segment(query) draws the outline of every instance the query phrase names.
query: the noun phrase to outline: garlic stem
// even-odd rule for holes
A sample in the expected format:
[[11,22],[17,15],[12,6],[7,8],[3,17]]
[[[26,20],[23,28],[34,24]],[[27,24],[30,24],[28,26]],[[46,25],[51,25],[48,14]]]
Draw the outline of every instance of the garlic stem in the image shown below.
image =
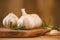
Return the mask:
[[21,9],[22,15],[26,15],[25,9],[23,9],[25,8]]

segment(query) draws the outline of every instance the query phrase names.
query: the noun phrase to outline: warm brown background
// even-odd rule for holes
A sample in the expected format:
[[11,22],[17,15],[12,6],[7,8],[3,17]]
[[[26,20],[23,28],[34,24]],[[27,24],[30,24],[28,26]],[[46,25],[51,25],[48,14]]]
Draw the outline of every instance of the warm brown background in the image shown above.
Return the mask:
[[0,0],[0,26],[2,26],[2,22],[3,18],[9,13],[11,12],[15,13],[19,18],[21,15],[21,11],[20,10],[21,8],[25,8],[27,13],[32,13],[30,14],[35,13],[36,13],[44,20],[48,23],[52,25],[57,26],[59,27],[60,25],[60,1],[58,0]]

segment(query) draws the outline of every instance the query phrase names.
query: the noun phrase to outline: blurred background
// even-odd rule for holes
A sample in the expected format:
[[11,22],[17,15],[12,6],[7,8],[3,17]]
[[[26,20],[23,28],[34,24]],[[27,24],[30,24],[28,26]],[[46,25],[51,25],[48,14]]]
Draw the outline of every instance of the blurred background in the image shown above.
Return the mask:
[[19,18],[21,15],[21,10],[19,9],[24,8],[25,8],[27,13],[30,14],[35,13],[39,15],[42,19],[43,20],[47,21],[45,22],[54,26],[60,27],[60,0],[0,0],[0,26],[2,27],[3,26],[2,23],[3,18],[7,15],[12,12],[18,16]]

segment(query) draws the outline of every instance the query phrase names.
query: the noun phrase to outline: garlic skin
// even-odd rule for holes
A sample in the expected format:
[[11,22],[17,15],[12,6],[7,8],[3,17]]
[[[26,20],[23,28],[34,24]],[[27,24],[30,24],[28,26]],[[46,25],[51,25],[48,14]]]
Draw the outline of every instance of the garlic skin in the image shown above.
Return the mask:
[[17,22],[17,26],[20,26],[21,25],[22,27],[23,23],[24,16],[21,16],[19,20]]
[[36,27],[38,27],[42,25],[42,21],[40,17],[36,14],[30,14],[33,16],[35,23]]
[[29,16],[31,15],[26,15],[25,17],[24,15],[23,25],[24,25],[26,29],[31,29],[35,28],[35,23],[33,17]]
[[10,13],[3,19],[3,23],[4,27],[8,27],[8,26],[10,23],[11,21],[13,26],[17,25],[18,18],[15,14],[11,13]]
[[25,9],[21,9],[22,15],[18,21],[17,23],[18,27],[19,25],[24,26],[25,26],[26,29],[31,29],[39,27],[42,25],[42,21],[40,17],[36,14],[27,14],[25,11]]

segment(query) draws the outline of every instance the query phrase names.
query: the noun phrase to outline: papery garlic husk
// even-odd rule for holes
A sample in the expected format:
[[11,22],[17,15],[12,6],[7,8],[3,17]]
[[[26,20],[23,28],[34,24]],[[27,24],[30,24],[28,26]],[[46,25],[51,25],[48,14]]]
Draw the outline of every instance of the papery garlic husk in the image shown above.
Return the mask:
[[18,17],[14,14],[13,13],[9,13],[3,20],[3,23],[4,27],[8,27],[10,23],[11,21],[13,26],[17,25]]
[[42,25],[42,21],[40,17],[36,14],[27,14],[25,11],[25,9],[21,9],[22,13],[22,15],[18,21],[17,24],[18,26],[22,25],[20,26],[25,26],[26,29],[31,29],[39,27]]

